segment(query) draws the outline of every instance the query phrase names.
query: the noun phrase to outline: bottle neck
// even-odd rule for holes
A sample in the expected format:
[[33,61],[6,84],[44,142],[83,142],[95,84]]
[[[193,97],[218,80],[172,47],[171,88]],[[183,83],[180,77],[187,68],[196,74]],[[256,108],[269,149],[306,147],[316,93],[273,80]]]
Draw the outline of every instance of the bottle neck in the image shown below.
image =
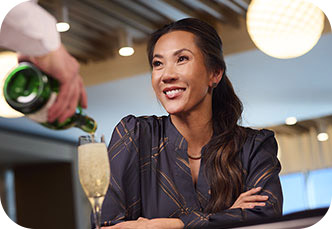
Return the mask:
[[97,128],[97,123],[91,118],[90,117],[83,114],[82,115],[82,110],[79,106],[78,112],[76,112],[75,117],[75,127],[79,128],[88,133],[95,133],[95,132]]

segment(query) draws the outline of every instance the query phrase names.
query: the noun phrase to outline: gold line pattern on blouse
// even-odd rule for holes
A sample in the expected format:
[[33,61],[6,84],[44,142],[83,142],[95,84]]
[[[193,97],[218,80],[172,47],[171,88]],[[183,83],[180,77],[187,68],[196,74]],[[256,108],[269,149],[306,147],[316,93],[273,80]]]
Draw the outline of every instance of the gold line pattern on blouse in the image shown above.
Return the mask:
[[[208,201],[203,194],[196,189],[196,193],[198,194],[199,198],[201,198],[205,201],[207,202]],[[201,202],[201,201],[200,200],[200,202]]]
[[[227,210],[212,214],[205,213],[204,209],[208,201],[209,191],[208,182],[201,181],[196,189],[187,188],[191,179],[190,168],[185,150],[186,144],[184,137],[180,135],[170,121],[170,117],[161,118],[147,117],[145,120],[131,116],[123,119],[114,130],[109,151],[114,172],[111,177],[111,193],[107,201],[108,205],[104,212],[104,218],[109,224],[123,220],[131,220],[141,216],[149,218],[158,217],[159,213],[164,217],[174,217],[182,219],[186,228],[209,226],[210,216],[213,223],[225,223],[242,220],[252,215],[261,217],[265,215],[280,214],[282,198],[279,186],[271,179],[277,179],[280,166],[275,154],[274,139],[273,133],[269,131],[258,131],[250,130],[252,134],[249,141],[245,144],[242,156],[243,170],[244,185],[247,190],[260,185],[264,188],[261,192],[270,196],[262,213],[259,209],[240,210],[236,209]],[[132,175],[124,178],[122,170]],[[156,204],[148,205],[151,201]],[[125,211],[120,210],[126,207]],[[109,221],[112,217],[115,220]]]
[[125,125],[123,121],[121,121],[121,123],[123,127],[123,129],[125,132],[129,137],[130,143],[132,143],[137,153],[138,152],[139,152],[137,145],[136,146],[135,141],[134,142],[131,136],[131,133],[135,132],[134,131],[135,126],[132,130],[129,131]]
[[176,159],[183,163],[187,168],[190,168],[189,163],[184,159],[180,157],[177,157]]
[[190,177],[192,176],[190,175],[192,174],[188,173],[188,171],[183,168],[178,162],[175,162],[178,167],[187,175]]
[[125,194],[124,193],[122,189],[118,183],[113,175],[111,175],[111,181],[110,185],[111,185],[113,181],[114,183],[118,189],[121,193],[121,194]]
[[258,186],[257,185],[261,179],[262,179],[266,176],[270,176],[272,171],[273,171],[274,168],[268,168],[267,171],[264,172],[256,181],[254,185],[254,186]]
[[171,187],[170,187],[163,183],[161,179],[157,180],[162,184],[165,185],[165,186],[169,191],[170,189],[170,193],[172,193],[171,191],[172,191],[176,194],[171,194],[173,195],[175,200],[179,203],[180,203],[181,208],[182,206],[181,201],[176,198],[179,197],[183,199],[184,203],[184,205],[186,205],[185,201],[183,197],[177,190],[175,186],[165,174],[159,170],[155,168],[153,169],[159,174],[163,176],[167,182]]
[[264,174],[264,171],[268,169],[270,166],[271,165],[268,165],[263,168],[265,169],[262,169],[253,177],[249,183],[249,185],[251,185],[255,187],[254,182],[255,184],[258,178],[256,177],[259,177],[263,172]]

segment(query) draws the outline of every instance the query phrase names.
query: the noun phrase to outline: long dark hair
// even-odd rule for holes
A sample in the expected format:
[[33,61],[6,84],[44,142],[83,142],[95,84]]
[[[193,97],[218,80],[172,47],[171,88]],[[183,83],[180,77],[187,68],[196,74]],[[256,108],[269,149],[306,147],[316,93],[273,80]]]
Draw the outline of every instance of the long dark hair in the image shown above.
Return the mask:
[[198,19],[190,18],[186,18],[166,25],[152,34],[148,43],[147,50],[150,65],[152,68],[152,61],[155,44],[162,35],[174,31],[186,31],[195,35],[195,42],[202,52],[204,56],[205,66],[209,72],[217,73],[224,71],[222,79],[217,86],[213,89],[212,100],[212,112],[213,136],[209,142],[203,155],[206,164],[205,173],[208,179],[211,190],[211,197],[205,211],[213,213],[229,208],[242,191],[243,187],[242,170],[241,161],[239,157],[239,153],[244,143],[246,136],[244,129],[238,125],[243,109],[242,103],[235,93],[231,83],[226,74],[226,65],[223,57],[222,42],[215,29],[208,24]]

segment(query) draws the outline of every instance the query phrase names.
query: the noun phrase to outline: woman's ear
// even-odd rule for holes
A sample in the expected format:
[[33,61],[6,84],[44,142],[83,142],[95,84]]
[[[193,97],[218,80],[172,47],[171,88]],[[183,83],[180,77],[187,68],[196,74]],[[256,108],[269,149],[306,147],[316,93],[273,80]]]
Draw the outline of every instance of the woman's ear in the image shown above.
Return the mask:
[[223,76],[224,70],[220,69],[221,70],[216,71],[212,76],[210,80],[209,86],[212,88],[218,87],[217,86],[221,80]]

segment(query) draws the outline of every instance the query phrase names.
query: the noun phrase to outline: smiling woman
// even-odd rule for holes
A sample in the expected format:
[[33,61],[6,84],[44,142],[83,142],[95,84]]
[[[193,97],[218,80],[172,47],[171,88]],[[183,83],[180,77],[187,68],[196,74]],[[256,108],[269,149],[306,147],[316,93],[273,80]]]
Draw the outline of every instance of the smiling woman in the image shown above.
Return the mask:
[[232,85],[226,74],[226,66],[223,58],[222,43],[214,28],[198,19],[188,18],[169,24],[152,34],[148,46],[149,62],[152,68],[152,85],[156,95],[170,116],[155,116],[143,117],[126,116],[115,128],[108,149],[111,168],[110,185],[102,209],[102,224],[111,228],[181,228],[224,227],[230,224],[271,216],[281,216],[283,198],[279,179],[280,165],[276,155],[277,147],[273,132],[266,130],[255,130],[239,126],[238,122],[242,113],[242,104],[234,92]]
[[[195,35],[189,32],[183,31],[173,31],[162,36],[157,42],[155,46],[152,62],[152,84],[155,92],[158,98],[161,102],[163,106],[170,115],[184,113],[190,114],[193,112],[211,112],[211,94],[209,91],[213,84],[219,82],[222,75],[222,70],[218,74],[207,72],[204,63],[204,58],[202,53],[196,45],[194,41]],[[203,114],[207,117],[211,116],[211,114]]]

